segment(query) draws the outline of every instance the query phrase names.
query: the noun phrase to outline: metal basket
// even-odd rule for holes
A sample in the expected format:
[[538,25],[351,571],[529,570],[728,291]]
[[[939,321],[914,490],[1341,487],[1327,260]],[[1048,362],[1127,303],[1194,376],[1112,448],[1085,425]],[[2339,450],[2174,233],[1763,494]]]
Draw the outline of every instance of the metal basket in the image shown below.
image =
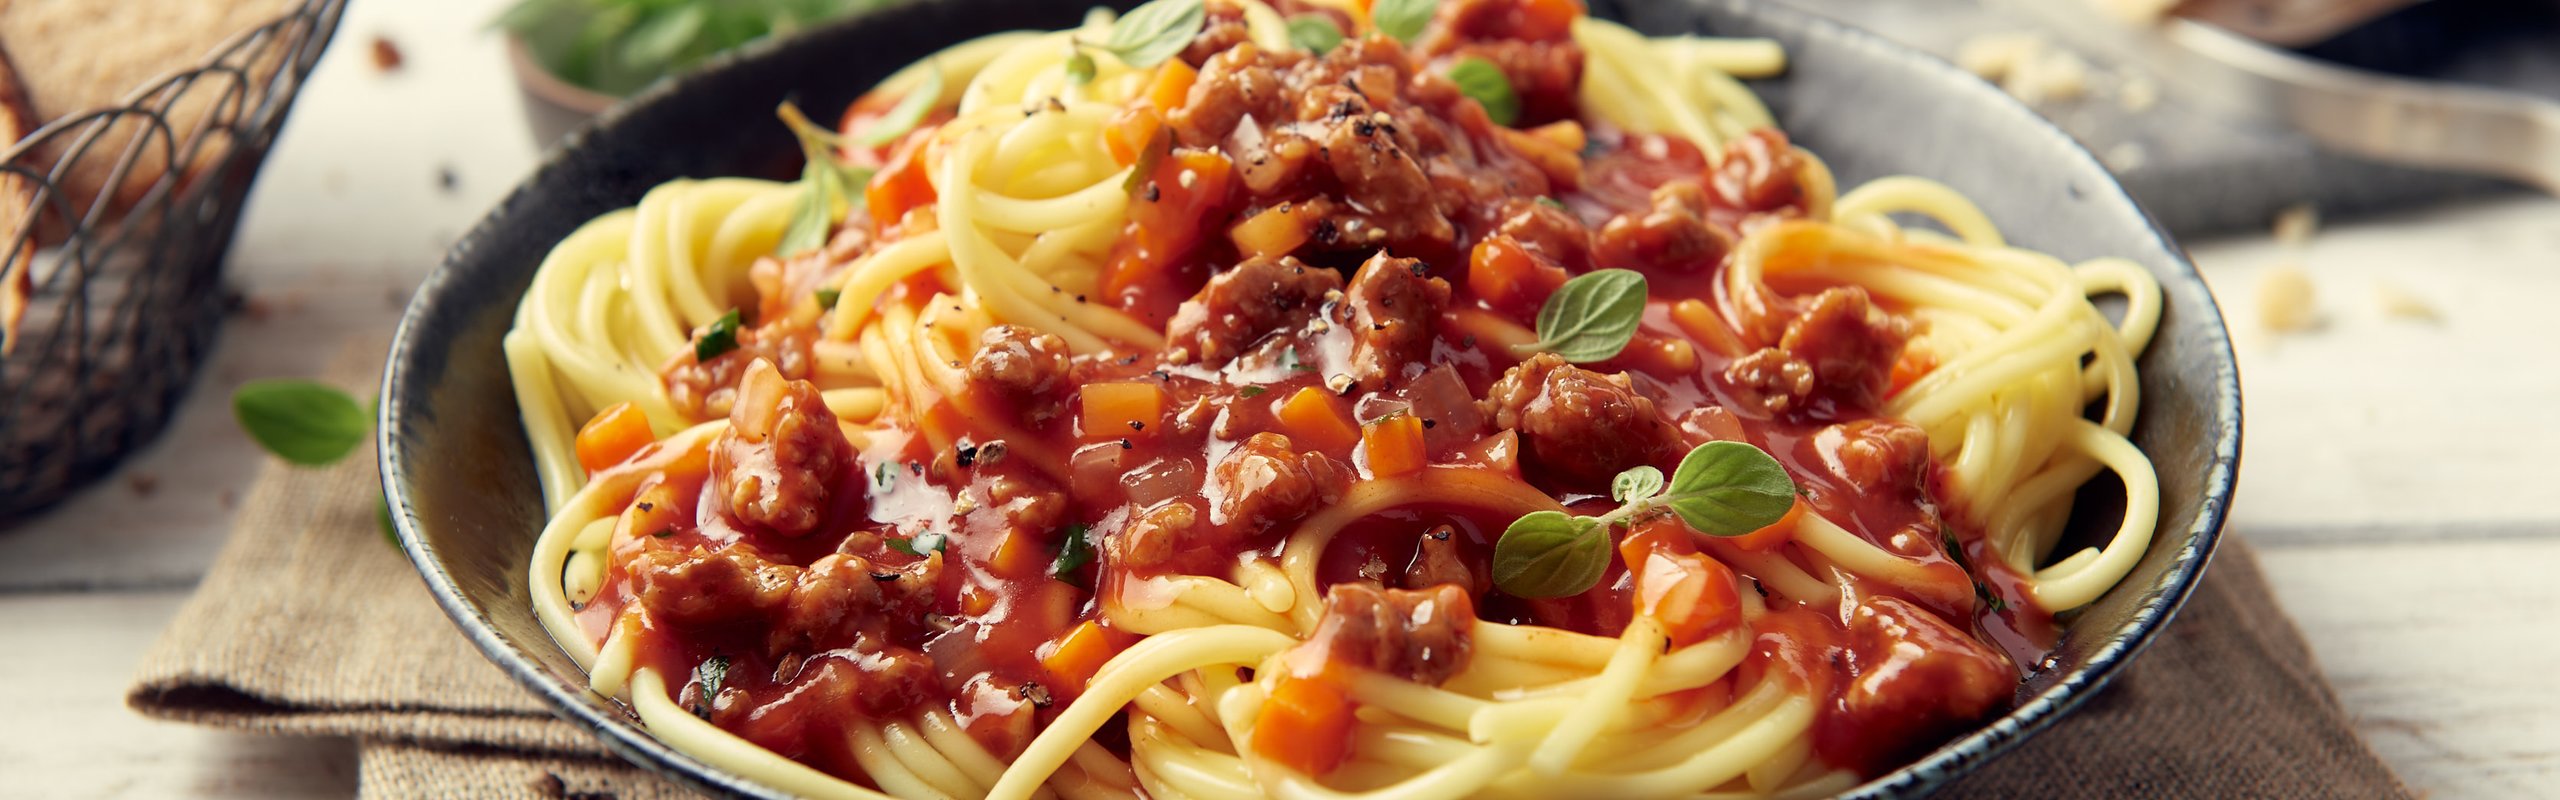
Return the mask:
[[[165,427],[209,349],[229,305],[221,280],[223,262],[251,183],[297,94],[338,25],[347,0],[305,0],[286,14],[233,36],[196,64],[138,87],[120,105],[54,120],[0,154],[0,180],[26,180],[34,187],[33,208],[22,209],[0,265],[32,270],[33,290],[13,351],[0,357],[0,527],[58,501],[106,472]],[[75,170],[96,170],[101,163],[109,170],[97,197],[85,207],[63,186]]]

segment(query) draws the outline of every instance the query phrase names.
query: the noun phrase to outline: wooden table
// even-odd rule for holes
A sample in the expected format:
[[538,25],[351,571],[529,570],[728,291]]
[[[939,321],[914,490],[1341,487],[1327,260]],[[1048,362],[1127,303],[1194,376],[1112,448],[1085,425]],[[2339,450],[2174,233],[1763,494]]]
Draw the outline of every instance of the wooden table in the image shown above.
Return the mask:
[[[2525,198],[2335,227],[2297,251],[2263,237],[2200,244],[2195,255],[2233,315],[2248,399],[2246,467],[2232,529],[2261,547],[2278,596],[2302,626],[2364,734],[2409,783],[2438,797],[2551,796],[2560,783],[2560,623],[2560,422],[2560,200]],[[49,514],[0,535],[0,798],[170,797],[345,797],[355,788],[354,750],[348,742],[242,736],[144,720],[121,706],[131,669],[219,549],[238,498],[266,461],[229,419],[227,395],[245,379],[313,375],[344,339],[388,328],[407,294],[452,240],[532,167],[535,157],[497,41],[483,32],[497,0],[457,3],[357,3],[262,176],[232,259],[232,276],[262,312],[235,318],[175,426],[118,475]],[[2315,276],[2325,325],[2310,332],[2274,337],[2255,328],[2255,282],[2266,268],[2299,263]],[[2374,295],[2385,288],[2422,298],[2444,315],[2434,324],[2385,315]],[[399,71],[375,70],[368,52],[376,35],[390,38],[406,57]]]

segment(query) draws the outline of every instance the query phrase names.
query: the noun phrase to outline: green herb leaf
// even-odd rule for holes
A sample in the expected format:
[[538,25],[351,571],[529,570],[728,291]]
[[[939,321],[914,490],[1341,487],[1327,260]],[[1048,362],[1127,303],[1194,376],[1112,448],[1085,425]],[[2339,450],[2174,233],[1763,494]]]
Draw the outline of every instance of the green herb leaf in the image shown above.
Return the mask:
[[944,76],[938,65],[933,66],[924,82],[901,98],[894,107],[860,134],[851,138],[854,143],[870,147],[884,146],[896,141],[918,126],[939,102],[944,91]]
[[1622,503],[1646,500],[1660,494],[1664,487],[1664,477],[1658,469],[1650,466],[1638,466],[1622,472],[1614,478],[1612,486],[1612,497]]
[[944,550],[946,536],[939,532],[928,531],[917,535],[909,539],[887,539],[887,546],[891,549],[910,556],[925,557],[927,553],[938,553]]
[[1094,560],[1095,548],[1091,538],[1089,527],[1080,523],[1069,525],[1065,530],[1060,549],[1051,566],[1052,577],[1075,584],[1078,571]]
[[1326,54],[1340,45],[1345,39],[1343,32],[1331,18],[1318,14],[1302,14],[1287,18],[1287,28],[1290,41],[1297,47],[1318,55]]
[[737,333],[742,323],[740,310],[733,307],[712,323],[694,343],[694,352],[698,363],[706,363],[737,348]]
[[777,108],[777,114],[800,142],[805,162],[800,184],[802,192],[794,207],[789,225],[776,245],[776,254],[787,259],[823,247],[830,229],[842,218],[839,205],[861,202],[860,186],[868,181],[869,170],[843,165],[834,155],[842,140],[832,132],[813,123],[793,104],[786,102]]
[[1542,196],[1535,199],[1538,204],[1559,210],[1566,210],[1565,204],[1553,197],[1547,196]]
[[1569,280],[1545,301],[1535,321],[1540,340],[1523,348],[1529,352],[1552,351],[1572,362],[1581,363],[1601,361],[1615,356],[1625,348],[1640,324],[1647,295],[1647,282],[1642,274],[1626,269],[1601,269]]
[[1506,74],[1494,63],[1479,57],[1467,57],[1458,61],[1450,68],[1448,76],[1466,96],[1477,101],[1485,110],[1494,123],[1508,127],[1516,122],[1520,112],[1521,102]]
[[1495,585],[1507,593],[1526,598],[1562,597],[1578,594],[1595,585],[1609,561],[1609,547],[1597,519],[1571,516],[1558,511],[1538,511],[1522,517],[1507,527],[1497,542],[1491,566]]
[[829,169],[813,161],[804,171],[801,194],[793,209],[790,223],[776,245],[776,254],[786,259],[820,248],[835,220],[833,212],[834,198],[829,189],[829,179],[822,174]]
[[814,291],[814,297],[815,301],[821,310],[832,310],[840,300],[842,290],[821,288]]
[[1124,189],[1134,197],[1138,196],[1172,146],[1168,131],[1160,127],[1139,154],[1124,185]]
[[353,397],[339,389],[309,380],[255,380],[240,387],[233,396],[233,409],[240,426],[266,450],[296,465],[323,466],[341,459],[358,446],[370,432],[373,419]]
[[618,54],[624,65],[637,71],[663,74],[696,42],[709,18],[708,9],[701,5],[685,4],[649,16],[633,27],[622,39]]
[[1409,45],[1424,31],[1435,12],[1438,0],[1377,0],[1370,9],[1371,23],[1376,30]]
[[1205,9],[1202,0],[1151,0],[1117,19],[1105,40],[1098,48],[1111,53],[1132,67],[1145,68],[1154,66],[1182,52],[1201,31],[1205,23]]
[[699,702],[691,709],[698,717],[709,720],[711,706],[716,699],[725,681],[730,665],[727,656],[715,655],[696,666],[691,681],[700,687],[698,694]]
[[1670,481],[1667,494],[1655,502],[1668,507],[1693,528],[1707,534],[1726,537],[1746,535],[1780,521],[1796,500],[1795,485],[1782,466],[1771,455],[1747,443],[1717,440],[1697,447],[1681,460]]
[[1241,398],[1251,398],[1260,396],[1268,391],[1268,387],[1258,386],[1247,386],[1240,389],[1237,395]]
[[895,487],[896,474],[893,463],[885,461],[876,466],[873,473],[875,491],[886,492]]
[[1070,81],[1078,86],[1091,83],[1096,76],[1099,67],[1089,54],[1079,50],[1069,57],[1065,64],[1067,75]]

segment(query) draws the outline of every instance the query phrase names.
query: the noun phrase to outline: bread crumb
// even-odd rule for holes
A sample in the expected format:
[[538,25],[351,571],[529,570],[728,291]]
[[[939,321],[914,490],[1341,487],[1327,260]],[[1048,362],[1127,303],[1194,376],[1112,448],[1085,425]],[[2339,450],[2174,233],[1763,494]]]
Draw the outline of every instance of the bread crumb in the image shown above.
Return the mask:
[[2385,315],[2393,318],[2439,324],[2445,320],[2442,312],[2423,298],[2389,283],[2377,281],[2374,286],[2376,303]]
[[2157,105],[2160,98],[2158,83],[2143,75],[2125,74],[2120,79],[2117,90],[2118,105],[2125,111],[2138,114],[2148,111]]
[[2316,324],[2316,294],[2314,285],[2308,273],[2298,266],[2287,264],[2268,269],[2257,282],[2256,303],[2262,327],[2275,332],[2295,332],[2309,329]]
[[2147,148],[2137,142],[2121,142],[2109,148],[2106,152],[2104,158],[2108,165],[2118,172],[2130,172],[2143,166],[2147,160]]
[[372,64],[377,71],[387,73],[399,70],[404,62],[402,51],[388,36],[376,35],[371,42],[371,56]]
[[2125,23],[2145,25],[2156,24],[2165,18],[2183,0],[2094,0],[2095,4],[2103,11]]
[[2272,233],[2277,242],[2283,246],[2297,248],[2305,246],[2316,231],[2320,220],[2317,208],[2309,203],[2299,203],[2279,211],[2273,222]]
[[1956,57],[1959,66],[1998,85],[2009,94],[2028,104],[2069,101],[2086,95],[2089,84],[2090,65],[2076,53],[2055,45],[2041,35],[2033,32],[2008,32],[1977,35],[1960,44]]

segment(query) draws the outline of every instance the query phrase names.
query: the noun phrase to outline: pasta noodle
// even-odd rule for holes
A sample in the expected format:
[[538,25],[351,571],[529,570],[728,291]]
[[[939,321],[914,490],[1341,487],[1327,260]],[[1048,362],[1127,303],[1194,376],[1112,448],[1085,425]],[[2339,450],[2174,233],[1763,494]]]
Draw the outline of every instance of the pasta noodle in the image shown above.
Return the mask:
[[[503,344],[551,517],[535,545],[528,587],[541,622],[602,695],[622,699],[657,737],[709,764],[808,797],[1801,797],[1837,792],[1997,710],[2065,614],[2113,588],[2146,549],[2158,517],[2158,478],[2128,438],[2140,399],[2134,363],[2158,325],[2160,289],[2140,266],[2112,258],[2074,264],[2016,246],[1962,193],[1921,177],[1892,177],[1838,191],[1817,156],[1789,145],[1743,80],[1783,73],[1786,55],[1772,41],[1646,37],[1553,0],[1453,0],[1405,43],[1374,30],[1360,3],[1212,2],[1169,54],[1124,47],[1123,19],[1098,10],[1075,31],[1001,34],[958,44],[885,79],[826,144],[858,180],[848,198],[809,184],[725,178],[671,182],[575,231],[540,266]],[[1777,522],[1709,532],[1677,502],[1703,443],[1739,441],[1778,464],[1798,494]],[[1573,274],[1633,265],[1650,308],[1602,358],[1565,358],[1548,308]],[[1594,519],[1592,583],[1543,597],[1502,550],[1532,518]],[[2103,546],[2057,553],[2078,489],[2103,470],[2125,487],[2124,517]],[[1358,34],[1324,54],[1291,33],[1311,23]],[[646,421],[646,441],[601,432],[625,406]],[[1854,692],[1929,698],[1880,718]],[[1490,65],[1505,94],[1484,95],[1449,76]],[[1183,20],[1184,2],[1161,0],[1130,16]],[[1659,502],[1622,484],[1671,482]],[[1492,185],[1472,202],[1433,198]],[[2124,297],[2113,320],[2091,300]],[[813,206],[828,230],[800,230]]]

